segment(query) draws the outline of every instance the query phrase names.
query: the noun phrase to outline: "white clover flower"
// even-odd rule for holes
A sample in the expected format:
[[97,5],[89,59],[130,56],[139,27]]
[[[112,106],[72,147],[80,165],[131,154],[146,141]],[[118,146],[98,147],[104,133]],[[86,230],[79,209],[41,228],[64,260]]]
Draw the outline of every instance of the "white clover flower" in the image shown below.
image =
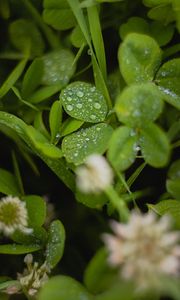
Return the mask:
[[108,261],[111,266],[120,267],[120,274],[125,279],[134,280],[138,285],[138,289],[145,289],[154,286],[159,286],[161,276],[169,275],[174,276],[178,276],[180,271],[180,247],[178,244],[180,237],[180,233],[173,231],[169,231],[170,227],[170,218],[167,216],[163,216],[158,220],[155,214],[152,212],[142,215],[138,214],[137,212],[133,212],[127,224],[122,224],[115,221],[111,222],[111,227],[115,234],[116,235],[104,234],[103,239],[107,248],[109,251]]
[[97,154],[93,154],[88,157],[85,162],[83,166],[78,167],[76,170],[76,182],[79,189],[81,191],[84,193],[99,193],[105,190],[108,186],[112,184],[113,180],[113,173],[111,168],[106,160],[103,156]]
[[50,270],[47,265],[46,262],[39,267],[38,263],[36,262],[33,263],[33,258],[32,254],[27,254],[24,259],[25,264],[26,262],[27,268],[25,268],[23,274],[19,274],[18,272],[18,279],[22,287],[24,287],[27,291],[30,296],[33,296],[38,292],[39,288],[43,286],[45,282],[47,282],[49,278],[47,274],[48,273],[50,273]]
[[22,201],[17,197],[7,196],[8,197],[3,197],[0,201],[0,231],[2,231],[7,236],[12,234],[17,230],[19,230],[27,234],[31,233],[32,229],[31,228],[27,228],[28,224],[28,216],[26,207],[26,203]]

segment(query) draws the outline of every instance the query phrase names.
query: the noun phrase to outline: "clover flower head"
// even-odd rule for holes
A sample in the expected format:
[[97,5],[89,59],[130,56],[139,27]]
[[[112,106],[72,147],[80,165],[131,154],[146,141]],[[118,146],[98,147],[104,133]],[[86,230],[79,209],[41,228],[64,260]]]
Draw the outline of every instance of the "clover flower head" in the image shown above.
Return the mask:
[[76,182],[79,189],[81,191],[84,193],[99,193],[105,190],[108,186],[112,184],[113,180],[113,173],[111,168],[106,160],[103,156],[97,154],[93,154],[88,157],[87,158],[84,164],[85,165],[79,166],[76,170]]
[[112,266],[120,268],[120,274],[122,278],[132,280],[137,283],[140,290],[152,287],[152,286],[156,287],[160,283],[160,279],[163,276],[178,276],[180,269],[180,247],[178,244],[180,237],[179,233],[175,231],[170,231],[171,224],[170,219],[167,215],[162,217],[158,220],[155,214],[152,212],[142,215],[136,212],[133,212],[130,217],[128,224],[122,224],[115,221],[111,222],[111,227],[114,232],[114,235],[110,234],[104,234],[103,239],[109,252],[108,262]]
[[7,196],[8,197],[3,197],[0,201],[0,232],[1,230],[4,234],[4,235],[8,236],[12,234],[17,230],[19,230],[27,234],[28,234],[32,232],[32,228],[27,228],[28,224],[28,215],[26,207],[26,203],[22,201],[17,197]]
[[18,279],[22,287],[24,287],[27,291],[30,296],[34,296],[38,292],[39,288],[43,286],[48,280],[49,279],[48,274],[50,271],[49,267],[48,267],[46,262],[44,262],[39,268],[39,264],[36,262],[33,263],[33,258],[32,254],[27,254],[24,259],[25,264],[26,262],[27,268],[25,268],[22,274],[19,274],[18,272]]

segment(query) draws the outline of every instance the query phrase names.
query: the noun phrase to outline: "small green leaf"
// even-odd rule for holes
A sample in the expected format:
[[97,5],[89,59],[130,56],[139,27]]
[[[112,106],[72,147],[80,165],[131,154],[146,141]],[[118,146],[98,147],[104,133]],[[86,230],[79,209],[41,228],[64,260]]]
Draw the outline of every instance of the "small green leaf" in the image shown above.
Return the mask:
[[44,0],[43,5],[44,6],[43,15],[44,22],[56,29],[59,30],[66,30],[71,28],[75,26],[76,25],[76,21],[74,16],[66,0],[56,1],[48,0]]
[[121,39],[124,40],[124,39],[127,35],[128,34],[134,32],[144,34],[149,34],[149,25],[146,20],[142,19],[144,18],[136,17],[132,17],[128,19],[126,23],[122,24],[119,31]]
[[42,227],[33,227],[33,232],[30,234],[26,234],[21,231],[17,230],[11,235],[11,239],[16,243],[26,245],[31,245],[35,244],[37,245],[44,246],[47,241],[47,234],[46,230]]
[[84,121],[94,123],[100,122],[104,120],[107,114],[107,105],[105,100],[102,94],[99,90],[96,89],[96,87],[88,83],[82,82],[74,82],[66,87],[62,92],[60,96],[60,99],[65,110],[71,117]]
[[156,120],[162,111],[163,105],[162,96],[157,87],[152,83],[145,83],[143,84],[135,84],[125,88],[123,92],[117,97],[117,101],[115,107],[116,112],[119,120],[128,126],[133,127],[138,127],[142,128],[146,126],[147,122]]
[[6,195],[8,195],[17,196],[21,194],[19,189],[18,184],[14,175],[10,173],[10,172],[3,169],[0,169],[0,192]]
[[121,45],[118,52],[118,56],[120,68],[122,74],[127,84],[138,82],[140,83],[153,80],[154,76],[160,65],[161,61],[161,50],[158,45],[154,39],[147,35],[135,33],[131,33],[127,35],[124,41]]
[[70,36],[71,42],[74,47],[80,48],[83,45],[81,44],[86,44],[86,41],[80,28],[78,24],[73,30]]
[[68,162],[72,162],[76,165],[82,164],[89,155],[94,153],[103,154],[106,150],[108,146],[108,143],[113,131],[112,127],[106,124],[102,123],[95,125],[88,128],[82,129],[74,133],[67,136],[63,139],[62,146],[62,150],[64,155]]
[[175,198],[179,200],[180,200],[180,160],[176,160],[171,166],[168,172],[168,176],[169,178],[166,182],[166,187],[168,192]]
[[180,159],[178,160],[177,160],[174,162],[173,162],[168,171],[168,177],[171,179],[175,179],[180,178]]
[[127,281],[129,280],[123,281],[118,280],[118,283],[116,280],[116,283],[112,285],[109,289],[100,294],[98,294],[95,298],[95,300],[120,300],[120,296],[122,300],[134,300],[135,298],[134,293],[135,295],[135,289],[132,283],[133,282]]
[[93,297],[89,295],[89,294],[81,284],[71,277],[60,275],[52,278],[47,282],[41,290],[38,297],[38,300],[86,300],[90,300],[94,299]]
[[51,107],[50,112],[49,118],[49,122],[51,133],[51,142],[54,143],[59,139],[60,135],[60,128],[62,121],[62,106],[60,101],[55,101]]
[[63,124],[62,123],[61,132],[61,136],[64,136],[69,134],[77,130],[83,125],[84,121],[73,119],[72,118],[68,118],[68,120],[67,118]]
[[150,204],[149,203],[148,207],[153,210],[160,215],[169,214],[170,214],[175,222],[176,226],[180,229],[180,201],[174,200],[164,200],[154,205]]
[[173,180],[168,179],[166,182],[166,186],[167,190],[172,196],[178,200],[180,200],[180,178],[177,178]]
[[155,38],[159,45],[159,46],[163,46],[169,43],[171,40],[173,36],[174,32],[174,26],[171,24],[165,26],[165,25],[158,21],[155,21],[150,24],[150,32],[153,38]]
[[171,3],[172,0],[143,0],[143,4],[149,7],[150,7],[161,5]]
[[142,153],[144,158],[147,163],[156,168],[165,166],[167,163],[169,158],[170,152],[170,145],[167,137],[163,131],[156,125],[152,123],[153,124],[150,124],[145,128],[140,131],[140,139],[139,141],[141,148]]
[[87,194],[83,193],[78,190],[75,195],[76,196],[76,200],[86,206],[90,208],[99,209],[101,209],[104,205],[104,204],[108,202],[108,198],[103,193],[99,194]]
[[61,87],[59,84],[58,85],[54,85],[40,88],[32,94],[32,95],[28,97],[28,101],[32,103],[37,104],[49,98],[55,94],[60,91]]
[[70,50],[66,49],[61,49],[49,53],[44,56],[42,58],[44,66],[44,74],[42,80],[42,84],[47,85],[60,85],[61,88],[67,84],[74,73],[76,68],[75,64],[73,64],[74,60],[74,56],[72,52]]
[[137,151],[137,144],[138,138],[136,134],[133,129],[123,126],[115,130],[110,140],[109,145],[108,154],[108,158],[111,163],[115,169],[119,171],[123,171],[127,169],[134,161],[136,157]]
[[7,244],[3,245],[0,245],[0,254],[8,254],[15,255],[24,254],[37,251],[41,249],[41,246],[39,245],[34,244],[30,245],[26,245],[12,244]]
[[61,149],[60,149],[49,142],[42,134],[33,127],[31,126],[27,126],[25,129],[26,133],[30,139],[34,146],[39,151],[44,155],[50,158],[58,158],[62,157],[62,153]]
[[46,261],[50,268],[54,268],[60,260],[62,256],[64,251],[65,237],[65,232],[63,224],[58,220],[56,220],[52,222],[49,229],[49,235],[47,244],[46,249]]
[[104,290],[108,289],[108,287],[113,281],[116,275],[116,271],[108,266],[107,260],[108,254],[106,249],[104,248],[99,249],[89,263],[85,271],[84,278],[84,282],[86,286],[89,291],[96,294],[97,293],[103,292]]
[[34,128],[36,129],[40,132],[49,140],[50,140],[50,135],[48,131],[45,126],[43,118],[43,111],[40,112],[39,112],[35,115],[34,122]]
[[11,41],[15,47],[19,50],[23,52],[29,47],[30,47],[30,51],[32,56],[40,56],[44,52],[45,44],[40,32],[36,26],[32,21],[25,19],[18,19],[10,24],[9,33],[10,31],[10,37]]
[[41,79],[43,75],[43,63],[41,59],[38,58],[34,60],[29,67],[24,76],[22,84],[22,97],[25,99],[31,95],[41,82]]
[[36,227],[41,226],[44,224],[46,216],[46,206],[45,201],[42,197],[34,195],[27,195],[29,196],[24,196],[23,199],[26,203],[26,205],[28,213],[28,223],[29,227]]
[[167,25],[173,21],[175,20],[175,14],[173,10],[172,9],[172,5],[170,4],[161,4],[163,5],[156,6],[149,10],[148,15],[149,18],[155,20],[159,21],[166,25]]
[[160,90],[162,93],[164,100],[165,100],[169,103],[174,106],[178,109],[180,109],[180,83],[179,85],[180,77],[180,58],[176,58],[178,59],[173,59],[165,63],[159,70],[156,76],[156,80],[155,80],[158,85]]

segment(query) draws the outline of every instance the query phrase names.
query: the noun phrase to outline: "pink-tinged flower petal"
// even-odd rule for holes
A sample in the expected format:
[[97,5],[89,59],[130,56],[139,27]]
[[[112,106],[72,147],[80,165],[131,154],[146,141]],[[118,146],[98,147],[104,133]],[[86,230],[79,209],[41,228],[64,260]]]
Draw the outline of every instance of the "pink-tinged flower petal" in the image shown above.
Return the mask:
[[142,215],[136,211],[131,214],[128,224],[122,224],[112,220],[110,225],[115,235],[104,235],[104,241],[109,253],[108,261],[113,266],[119,267],[121,271],[120,273],[123,278],[133,280],[138,284],[138,288],[141,289],[145,287],[148,288],[159,286],[162,276],[165,275],[178,276],[180,269],[180,246],[178,245],[179,237],[179,233],[170,230],[170,224],[171,226],[170,218],[166,216],[159,219],[152,212]]

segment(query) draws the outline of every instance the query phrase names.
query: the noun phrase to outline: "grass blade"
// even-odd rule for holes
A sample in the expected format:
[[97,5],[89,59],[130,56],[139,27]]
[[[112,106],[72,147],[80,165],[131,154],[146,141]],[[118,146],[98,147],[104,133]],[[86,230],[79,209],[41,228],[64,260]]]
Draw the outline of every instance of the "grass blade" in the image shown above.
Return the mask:
[[24,59],[18,63],[18,64],[13,70],[3,84],[0,89],[0,98],[1,98],[7,94],[8,92],[19,78],[21,75],[25,67],[27,62],[27,58]]
[[88,17],[89,23],[92,40],[97,58],[104,80],[106,80],[107,75],[106,62],[105,52],[103,39],[102,35],[101,28],[97,6],[96,7],[95,5],[88,8],[87,7]]

